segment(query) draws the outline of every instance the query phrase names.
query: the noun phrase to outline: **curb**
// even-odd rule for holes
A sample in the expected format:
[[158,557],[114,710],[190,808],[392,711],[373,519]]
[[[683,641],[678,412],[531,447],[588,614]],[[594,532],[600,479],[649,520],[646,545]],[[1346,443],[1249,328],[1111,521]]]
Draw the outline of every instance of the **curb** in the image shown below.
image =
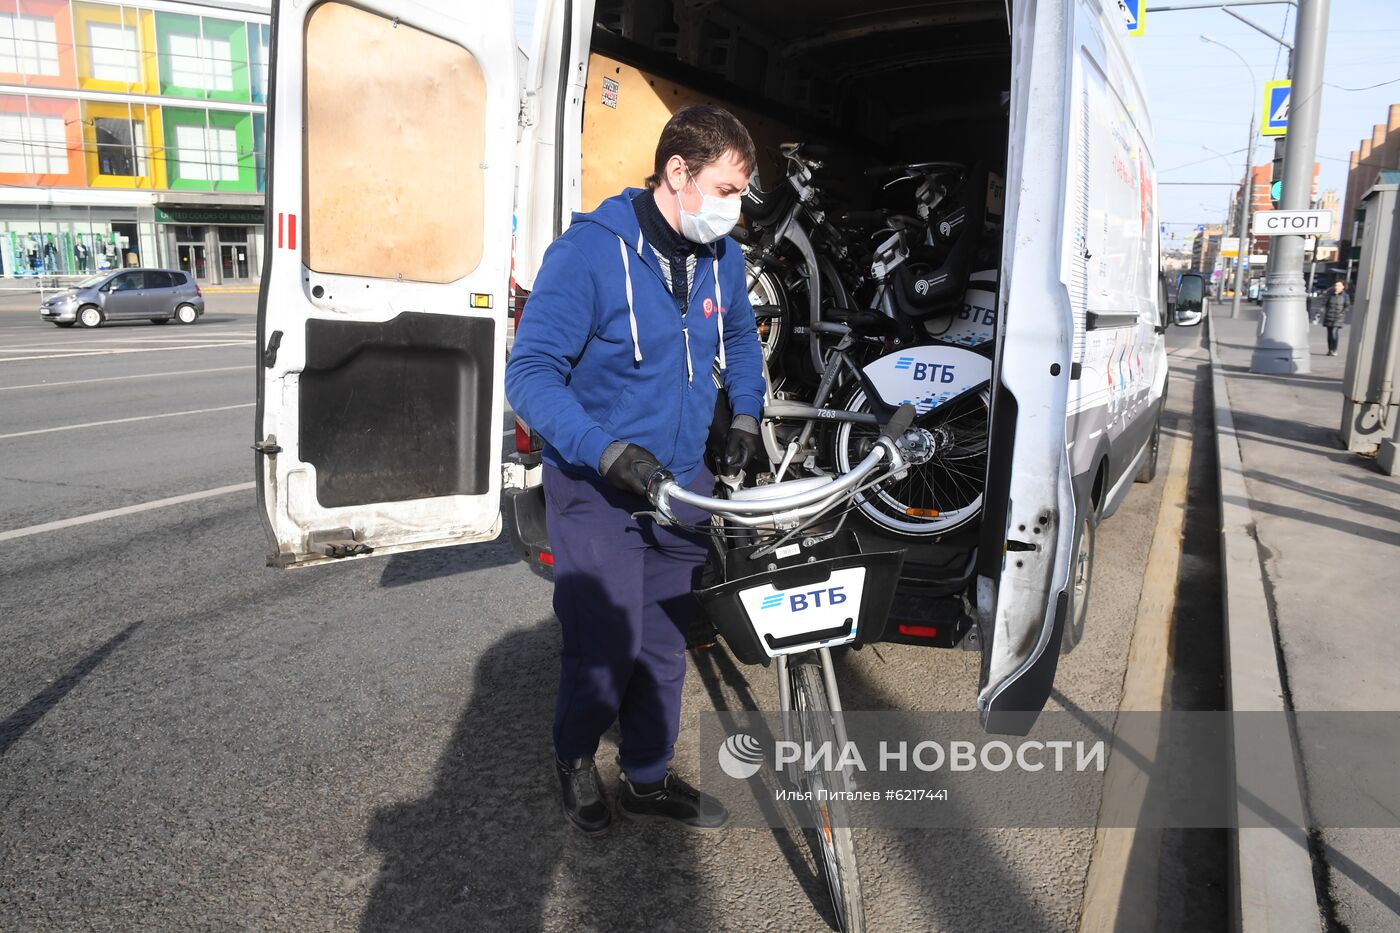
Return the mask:
[[[1304,818],[1304,798],[1296,776],[1299,772],[1296,750],[1284,716],[1279,716],[1279,735],[1234,735],[1235,812],[1240,828],[1232,831],[1231,876],[1233,891],[1231,929],[1245,933],[1317,933],[1322,927]],[[1264,586],[1264,575],[1225,376],[1220,367],[1212,319],[1207,317],[1217,458],[1227,701],[1231,711],[1267,711],[1287,714],[1277,649]],[[1261,815],[1241,800],[1240,789],[1279,780],[1281,758],[1292,764],[1294,779],[1288,793],[1292,819],[1274,819],[1274,825],[1259,827]],[[1259,755],[1261,744],[1272,743],[1273,755]],[[1247,741],[1249,752],[1240,753]]]

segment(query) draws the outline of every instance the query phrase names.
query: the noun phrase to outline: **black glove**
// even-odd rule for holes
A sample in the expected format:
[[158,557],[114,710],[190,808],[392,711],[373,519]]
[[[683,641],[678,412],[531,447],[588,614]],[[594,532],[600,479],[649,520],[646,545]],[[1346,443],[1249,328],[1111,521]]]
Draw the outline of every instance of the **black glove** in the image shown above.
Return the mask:
[[758,431],[740,425],[736,422],[730,429],[727,436],[724,464],[727,475],[733,475],[744,469],[763,448],[761,437]]
[[606,466],[603,472],[604,478],[616,488],[647,499],[650,488],[659,481],[673,479],[672,474],[662,466],[654,455],[642,447],[628,443]]

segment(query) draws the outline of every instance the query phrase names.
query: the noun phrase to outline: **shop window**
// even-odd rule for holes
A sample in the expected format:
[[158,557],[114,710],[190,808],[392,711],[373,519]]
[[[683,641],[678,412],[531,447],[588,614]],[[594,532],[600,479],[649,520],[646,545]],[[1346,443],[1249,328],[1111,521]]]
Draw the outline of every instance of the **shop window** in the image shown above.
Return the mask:
[[0,172],[32,174],[66,174],[68,170],[68,146],[62,117],[11,113],[0,113]]
[[88,26],[92,77],[96,79],[133,84],[140,82],[135,28],[112,23],[90,22]]
[[32,75],[57,76],[59,71],[55,25],[53,19],[0,13],[0,71]]
[[266,99],[269,77],[269,62],[270,26],[249,23],[248,34],[252,87],[252,100],[263,103]]
[[171,83],[179,87],[219,92],[230,92],[234,90],[233,75],[233,64],[230,41],[225,37],[202,37],[172,32],[169,36],[170,77]]
[[[302,240],[306,264],[315,271],[427,282],[453,282],[475,269],[481,261],[484,191],[485,81],[479,62],[464,47],[402,23],[338,2],[325,2],[311,8],[305,32],[305,234]],[[449,83],[437,80],[444,73],[455,76]],[[431,176],[434,186],[420,183]]]
[[238,227],[220,226],[217,231],[218,239],[224,243],[246,243],[248,238],[248,231],[246,227]]
[[180,178],[191,180],[222,181],[237,181],[239,177],[236,132],[230,127],[208,127],[176,124],[173,128]]
[[145,142],[144,123],[127,119],[98,117],[93,119],[98,157],[99,173],[103,175],[130,177],[139,177],[146,175]]

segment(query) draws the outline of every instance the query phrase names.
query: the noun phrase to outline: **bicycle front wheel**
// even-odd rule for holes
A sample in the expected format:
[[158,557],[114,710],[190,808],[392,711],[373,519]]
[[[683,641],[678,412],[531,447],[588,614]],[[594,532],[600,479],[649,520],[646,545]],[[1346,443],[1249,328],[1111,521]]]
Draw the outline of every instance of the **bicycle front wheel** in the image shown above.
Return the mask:
[[[845,815],[845,804],[820,791],[845,790],[840,772],[817,767],[803,773],[815,825],[814,854],[827,883],[839,929],[847,933],[859,933],[866,930],[861,885],[856,862],[852,833]],[[835,755],[839,753],[835,723],[820,665],[815,657],[789,666],[792,701],[802,748],[820,748],[827,742]]]

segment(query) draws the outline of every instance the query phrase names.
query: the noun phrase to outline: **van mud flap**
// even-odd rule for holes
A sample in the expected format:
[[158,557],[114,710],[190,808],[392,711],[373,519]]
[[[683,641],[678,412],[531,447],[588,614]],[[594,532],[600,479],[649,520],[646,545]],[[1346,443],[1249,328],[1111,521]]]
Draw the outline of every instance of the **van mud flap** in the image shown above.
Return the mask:
[[528,488],[507,488],[503,490],[501,505],[502,522],[507,532],[512,548],[519,557],[539,569],[553,568],[553,558],[546,525],[544,490],[542,483]]

